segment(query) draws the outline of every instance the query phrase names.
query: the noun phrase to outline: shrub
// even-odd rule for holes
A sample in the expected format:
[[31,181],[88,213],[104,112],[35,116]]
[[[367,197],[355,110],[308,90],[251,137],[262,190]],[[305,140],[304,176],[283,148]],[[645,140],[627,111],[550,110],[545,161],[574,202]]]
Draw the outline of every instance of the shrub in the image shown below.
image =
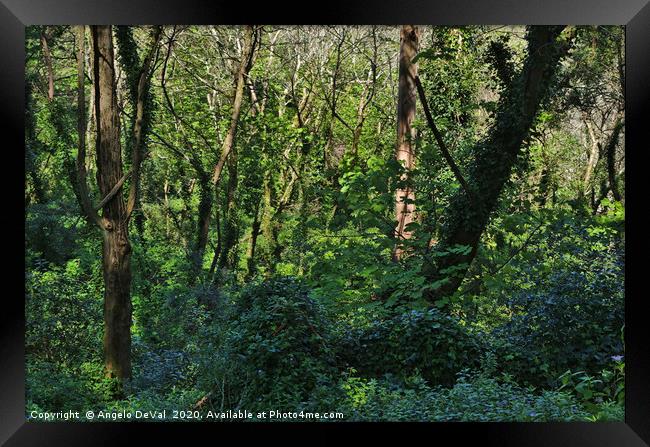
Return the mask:
[[624,372],[625,364],[622,360],[622,356],[612,356],[612,362],[596,376],[592,376],[582,371],[573,372],[567,371],[559,377],[561,385],[558,389],[571,392],[580,402],[583,407],[592,415],[590,420],[599,421],[617,420],[621,422],[624,418],[625,380]]
[[78,370],[74,371],[49,362],[38,361],[29,357],[26,366],[26,398],[28,408],[39,409],[51,412],[72,410],[79,411],[90,408],[94,409],[99,408],[112,398],[116,383],[113,379],[104,378],[103,364],[89,362],[81,364]]
[[501,381],[480,375],[461,374],[452,388],[429,387],[421,377],[414,376],[401,383],[385,379],[365,379],[349,374],[340,381],[339,388],[343,396],[339,404],[339,411],[343,412],[346,419],[354,421],[492,421],[496,422],[517,421],[562,421],[585,420],[589,416],[569,393],[555,391],[546,391],[536,394],[530,389],[523,388],[515,384]]
[[399,377],[408,377],[418,370],[430,384],[452,384],[456,374],[461,369],[477,365],[480,350],[477,342],[456,319],[436,309],[422,310],[413,310],[372,324],[363,328],[343,329],[339,347],[339,355],[347,364],[352,366],[362,374],[372,377],[380,377],[386,374],[392,374]]
[[284,409],[292,409],[308,398],[309,394],[317,384],[326,382],[335,371],[334,352],[331,346],[330,324],[326,321],[321,308],[309,295],[308,289],[292,277],[277,277],[249,286],[243,290],[234,309],[234,315],[229,324],[221,355],[216,363],[218,377],[216,382],[225,384],[224,392],[228,401],[225,408],[241,408],[253,411],[257,409],[267,410],[274,406]]
[[558,377],[567,370],[580,370],[592,374],[600,372],[610,361],[611,356],[623,353],[622,329],[624,320],[623,293],[623,281],[619,266],[601,259],[603,264],[594,263],[586,270],[556,272],[546,281],[542,282],[536,290],[519,292],[512,297],[510,306],[516,313],[510,321],[495,330],[493,334],[493,345],[501,364],[501,368],[513,374],[525,383],[554,386]]
[[26,354],[34,356],[46,361],[68,366],[77,365],[100,357],[102,348],[102,305],[103,295],[100,276],[82,271],[78,260],[71,260],[63,267],[50,266],[50,270],[42,271],[34,270],[27,273],[26,282],[26,338],[25,342]]

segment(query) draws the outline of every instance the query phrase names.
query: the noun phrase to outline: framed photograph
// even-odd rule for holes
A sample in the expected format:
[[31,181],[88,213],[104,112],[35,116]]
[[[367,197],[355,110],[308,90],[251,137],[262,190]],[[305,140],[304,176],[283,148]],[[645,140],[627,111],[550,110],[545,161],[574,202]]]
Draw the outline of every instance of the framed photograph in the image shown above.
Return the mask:
[[650,8],[646,0],[518,2],[334,2],[314,7],[226,5],[220,2],[28,0],[1,0],[2,65],[0,89],[6,146],[4,235],[16,257],[6,258],[6,284],[16,284],[16,293],[6,291],[3,318],[0,441],[12,446],[51,444],[88,445],[128,442],[134,434],[184,440],[196,433],[221,437],[225,431],[316,430],[333,441],[355,429],[374,436],[399,429],[438,440],[441,435],[498,446],[642,446],[650,444],[650,385],[641,262],[646,250],[641,234],[645,132],[650,101]]

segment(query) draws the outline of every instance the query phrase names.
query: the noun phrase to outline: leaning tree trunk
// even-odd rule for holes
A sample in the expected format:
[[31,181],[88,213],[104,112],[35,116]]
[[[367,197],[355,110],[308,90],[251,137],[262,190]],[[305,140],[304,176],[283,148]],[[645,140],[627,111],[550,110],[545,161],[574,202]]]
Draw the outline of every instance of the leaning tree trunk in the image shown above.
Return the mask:
[[[567,51],[568,45],[557,41],[564,26],[531,26],[527,32],[528,56],[521,72],[508,86],[504,92],[495,122],[486,138],[473,148],[474,160],[469,169],[469,184],[476,198],[471,202],[465,191],[459,190],[450,200],[437,251],[447,251],[447,255],[438,257],[436,263],[428,259],[422,269],[431,283],[436,282],[438,287],[427,293],[426,298],[431,302],[452,294],[458,289],[477,251],[479,240],[488,223],[490,214],[496,207],[501,191],[509,179],[522,147],[532,125],[541,101],[548,91],[550,83],[560,59]],[[462,245],[466,250],[452,250]]]
[[397,115],[397,131],[396,158],[398,162],[402,161],[407,172],[402,177],[400,181],[406,183],[398,188],[396,192],[395,209],[397,224],[395,232],[397,243],[393,255],[394,260],[399,260],[404,251],[400,246],[400,239],[409,239],[413,233],[406,227],[414,220],[415,205],[413,202],[415,198],[413,188],[408,182],[408,172],[415,167],[414,144],[414,130],[412,125],[415,117],[415,109],[417,92],[415,81],[417,74],[417,65],[412,62],[418,51],[418,28],[412,25],[404,25],[401,30],[399,65],[399,77]]
[[[122,379],[131,377],[131,360],[130,356],[132,311],[130,292],[131,282],[130,257],[131,247],[129,242],[127,208],[120,188],[103,206],[102,224],[103,230],[103,274],[105,286],[104,299],[104,358],[106,371],[108,376]],[[114,71],[114,61],[111,26],[92,26],[95,111],[97,128],[96,141],[97,167],[97,181],[102,197],[107,197],[123,177],[120,140],[119,119]]]

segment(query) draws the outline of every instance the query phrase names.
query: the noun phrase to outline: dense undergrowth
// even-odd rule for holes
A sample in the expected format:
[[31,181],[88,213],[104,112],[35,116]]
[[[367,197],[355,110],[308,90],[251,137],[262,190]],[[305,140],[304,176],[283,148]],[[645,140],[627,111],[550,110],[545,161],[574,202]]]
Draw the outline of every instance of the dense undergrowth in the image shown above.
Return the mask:
[[[336,288],[314,287],[314,277],[276,274],[242,283],[234,278],[218,287],[204,285],[184,286],[186,266],[181,256],[151,245],[146,258],[137,250],[135,260],[149,275],[135,284],[133,343],[134,376],[121,399],[114,399],[115,384],[104,378],[101,360],[102,307],[100,267],[88,253],[97,246],[61,246],[64,263],[43,253],[28,252],[27,299],[27,412],[78,410],[193,409],[201,400],[200,411],[238,409],[255,412],[276,409],[291,411],[340,411],[346,420],[483,421],[615,420],[623,419],[624,378],[623,325],[623,241],[617,227],[622,219],[620,207],[603,217],[578,220],[570,211],[545,216],[541,229],[521,221],[514,232],[501,222],[492,226],[484,248],[472,270],[485,279],[478,286],[471,275],[446,307],[419,306],[401,295],[389,303],[372,298],[383,287],[363,265],[347,271],[336,266],[339,257],[319,257],[321,284],[341,284],[349,293],[338,296]],[[520,241],[528,238],[532,230],[538,235],[491,277],[480,274],[513,247],[489,249],[500,233]],[[407,279],[410,274],[408,261],[397,267],[387,261],[386,268],[399,270]],[[338,249],[357,251],[361,242]],[[348,227],[339,233],[343,238],[352,232]],[[316,229],[310,236],[319,239]]]
[[[617,26],[479,26],[441,27],[163,26],[36,26],[25,28],[25,284],[27,417],[57,411],[99,412],[172,411],[339,412],[346,421],[581,421],[622,420],[625,393],[624,310],[625,258],[625,29]],[[104,325],[104,306],[122,316]],[[413,71],[420,83],[416,99],[410,84]],[[107,373],[127,377],[123,384],[106,378]]]

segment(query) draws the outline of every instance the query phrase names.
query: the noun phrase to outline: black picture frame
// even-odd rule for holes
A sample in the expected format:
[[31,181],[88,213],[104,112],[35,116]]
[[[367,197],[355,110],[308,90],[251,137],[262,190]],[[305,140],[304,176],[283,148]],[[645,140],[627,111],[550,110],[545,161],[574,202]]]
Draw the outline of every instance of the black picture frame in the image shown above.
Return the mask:
[[1,284],[15,284],[15,289],[3,288],[0,333],[0,441],[9,445],[126,445],[135,433],[153,438],[191,440],[198,431],[211,442],[225,442],[224,431],[238,430],[242,440],[252,434],[285,431],[288,424],[237,425],[204,423],[193,424],[117,423],[50,423],[26,422],[24,388],[24,264],[18,261],[25,258],[17,233],[24,230],[24,190],[24,30],[26,25],[51,24],[234,24],[254,23],[275,24],[394,24],[411,23],[448,25],[469,24],[609,24],[626,26],[626,218],[627,258],[625,309],[626,381],[625,422],[611,423],[456,423],[402,424],[291,424],[291,438],[311,441],[300,437],[305,429],[319,429],[318,440],[339,441],[352,430],[360,429],[373,437],[392,431],[401,436],[422,435],[431,442],[440,442],[443,436],[459,440],[502,446],[639,446],[650,444],[650,359],[648,345],[650,329],[643,305],[644,266],[641,262],[647,246],[640,225],[644,193],[642,154],[648,145],[647,126],[650,122],[650,5],[647,0],[546,0],[500,0],[496,1],[458,0],[431,1],[413,0],[386,0],[370,3],[357,0],[337,0],[317,5],[280,3],[250,4],[203,0],[97,0],[0,0],[0,109],[2,128],[2,196],[4,212],[0,216],[5,264],[0,271],[6,276]]

